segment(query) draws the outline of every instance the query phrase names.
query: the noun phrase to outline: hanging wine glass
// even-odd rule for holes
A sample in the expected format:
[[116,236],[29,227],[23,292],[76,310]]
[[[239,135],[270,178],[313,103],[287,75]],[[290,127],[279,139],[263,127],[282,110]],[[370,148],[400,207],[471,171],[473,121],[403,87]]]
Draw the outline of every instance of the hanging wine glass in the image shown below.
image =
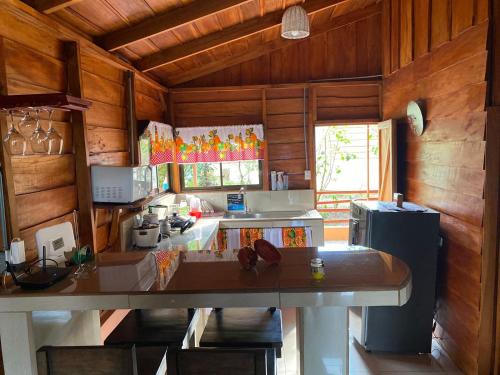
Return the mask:
[[21,134],[25,139],[29,139],[35,130],[36,128],[36,122],[37,124],[36,118],[32,115],[30,111],[29,110],[25,112],[24,113],[24,114],[18,125],[19,131]]
[[15,155],[24,155],[26,148],[26,141],[24,137],[15,129],[14,124],[14,120],[12,111],[8,111],[8,116],[10,124],[7,134],[3,140],[4,146],[8,154],[12,156]]
[[33,153],[39,154],[43,154],[47,153],[48,149],[48,144],[47,134],[40,125],[39,112],[37,108],[36,113],[36,125],[35,129],[32,134],[29,138],[29,142]]
[[49,115],[49,127],[47,131],[47,138],[48,154],[51,155],[62,154],[63,144],[63,139],[59,134],[52,126],[52,119],[53,109],[48,109]]

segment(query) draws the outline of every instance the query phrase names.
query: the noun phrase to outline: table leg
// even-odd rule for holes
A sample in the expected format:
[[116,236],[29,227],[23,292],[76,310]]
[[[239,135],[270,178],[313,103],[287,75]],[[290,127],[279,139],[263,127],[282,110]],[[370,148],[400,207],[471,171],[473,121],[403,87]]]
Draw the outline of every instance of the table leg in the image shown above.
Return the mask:
[[37,375],[36,353],[31,312],[20,312],[16,313],[0,313],[0,332],[4,370],[6,375]]
[[345,307],[338,307],[326,306],[324,307],[304,307],[298,309],[298,319],[297,326],[299,338],[301,373],[303,375],[347,375],[349,358],[348,353],[348,345],[349,341],[348,332],[348,309]]

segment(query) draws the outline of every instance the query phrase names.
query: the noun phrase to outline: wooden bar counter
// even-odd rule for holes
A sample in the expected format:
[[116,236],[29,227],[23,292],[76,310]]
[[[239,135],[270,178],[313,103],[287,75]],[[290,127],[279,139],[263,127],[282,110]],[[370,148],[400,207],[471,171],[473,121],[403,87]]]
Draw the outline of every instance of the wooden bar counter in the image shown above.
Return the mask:
[[[70,277],[43,291],[27,291],[16,288],[4,290],[0,293],[0,331],[7,375],[14,374],[36,374],[35,346],[32,311],[120,309],[186,307],[296,307],[299,312],[299,328],[301,336],[301,362],[303,374],[330,374],[332,362],[340,374],[348,374],[348,357],[347,306],[401,306],[407,302],[411,294],[411,274],[409,269],[402,261],[385,253],[361,247],[350,247],[343,251],[330,251],[320,248],[282,249],[282,262],[278,265],[269,266],[260,260],[254,270],[243,270],[233,255],[216,256],[205,251],[181,253],[179,266],[170,281],[163,286],[156,275],[155,259],[150,252],[134,252],[101,254],[86,274],[78,278]],[[325,278],[320,281],[313,280],[310,268],[310,259],[321,257],[325,264]],[[14,328],[17,333],[13,338],[10,334]]]

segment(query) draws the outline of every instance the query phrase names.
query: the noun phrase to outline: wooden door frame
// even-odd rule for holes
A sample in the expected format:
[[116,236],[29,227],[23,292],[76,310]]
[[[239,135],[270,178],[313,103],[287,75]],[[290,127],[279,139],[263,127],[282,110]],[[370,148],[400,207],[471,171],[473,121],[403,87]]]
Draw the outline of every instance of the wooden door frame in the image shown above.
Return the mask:
[[487,116],[485,141],[486,140],[485,168],[486,174],[484,193],[485,205],[483,227],[482,269],[481,278],[481,295],[478,368],[479,373],[500,375],[500,303],[499,299],[500,281],[499,273],[500,267],[500,162],[500,4],[496,1],[490,1],[488,46],[489,56],[487,77],[488,81]]

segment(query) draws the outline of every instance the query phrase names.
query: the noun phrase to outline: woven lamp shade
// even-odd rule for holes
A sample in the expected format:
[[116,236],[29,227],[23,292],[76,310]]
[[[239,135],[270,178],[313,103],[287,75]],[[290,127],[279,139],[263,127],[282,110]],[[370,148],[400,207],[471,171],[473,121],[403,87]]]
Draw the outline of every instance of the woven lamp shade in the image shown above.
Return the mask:
[[301,39],[309,36],[310,32],[309,19],[306,11],[302,7],[298,6],[292,6],[286,10],[282,17],[281,34],[282,37],[288,39]]

